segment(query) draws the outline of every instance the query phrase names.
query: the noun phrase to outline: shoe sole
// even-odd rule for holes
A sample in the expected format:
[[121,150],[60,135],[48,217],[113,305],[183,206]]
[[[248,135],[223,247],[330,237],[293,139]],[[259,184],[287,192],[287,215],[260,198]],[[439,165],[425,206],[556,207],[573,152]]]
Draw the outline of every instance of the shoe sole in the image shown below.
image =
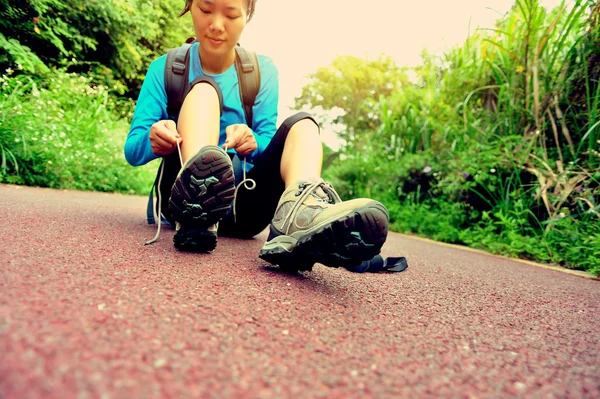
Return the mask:
[[184,234],[179,235],[176,233],[173,238],[174,245],[176,249],[184,251],[197,252],[209,252],[215,250],[217,243],[217,235],[207,231],[198,231],[196,232],[187,232]]
[[318,228],[317,230],[298,239],[291,236],[283,235],[274,238],[266,243],[258,254],[260,258],[272,264],[279,265],[282,269],[291,270],[311,270],[315,263],[320,263],[329,267],[348,267],[355,266],[366,260],[370,260],[379,253],[387,237],[389,216],[385,207],[376,200],[369,204],[355,210]]
[[221,148],[214,146],[208,146],[202,148],[192,159],[187,162],[185,169],[176,180],[171,192],[169,203],[169,209],[174,219],[184,224],[190,224],[198,228],[207,228],[222,219],[227,213],[234,198],[235,188],[233,167],[229,157]]

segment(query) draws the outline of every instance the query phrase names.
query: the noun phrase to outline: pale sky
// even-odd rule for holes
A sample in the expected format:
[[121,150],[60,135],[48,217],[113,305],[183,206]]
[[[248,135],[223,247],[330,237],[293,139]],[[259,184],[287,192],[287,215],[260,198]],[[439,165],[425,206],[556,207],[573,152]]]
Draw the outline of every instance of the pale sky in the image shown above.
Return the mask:
[[[288,108],[293,105],[294,97],[300,95],[305,76],[316,71],[319,66],[328,66],[337,55],[351,55],[376,59],[381,53],[391,56],[399,66],[413,66],[419,63],[419,56],[424,47],[434,53],[439,53],[453,46],[464,42],[470,29],[493,27],[494,22],[509,10],[513,4],[514,0],[417,0],[413,1],[401,0],[258,0],[254,17],[247,26],[240,41],[242,45],[259,53],[270,56],[278,67],[280,79],[280,120],[292,113]],[[541,0],[541,5],[553,7],[559,4],[560,0]]]

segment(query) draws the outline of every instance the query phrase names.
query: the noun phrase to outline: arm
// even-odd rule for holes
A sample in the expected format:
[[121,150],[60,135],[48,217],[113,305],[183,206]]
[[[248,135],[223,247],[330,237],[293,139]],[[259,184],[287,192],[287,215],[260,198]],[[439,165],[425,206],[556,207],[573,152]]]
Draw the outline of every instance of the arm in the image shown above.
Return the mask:
[[142,86],[135,109],[129,133],[128,133],[124,148],[125,157],[130,164],[134,166],[139,166],[145,164],[159,157],[153,153],[149,136],[152,125],[159,121],[168,119],[167,112],[167,99],[164,82],[164,71],[166,60],[166,56],[162,56],[156,60],[150,65]]

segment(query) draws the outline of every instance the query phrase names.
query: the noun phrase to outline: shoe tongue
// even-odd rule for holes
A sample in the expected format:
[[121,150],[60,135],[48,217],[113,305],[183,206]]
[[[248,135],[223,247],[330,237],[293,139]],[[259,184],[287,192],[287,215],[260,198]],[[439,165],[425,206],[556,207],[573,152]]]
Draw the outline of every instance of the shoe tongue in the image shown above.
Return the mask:
[[334,204],[338,202],[337,195],[331,184],[321,179],[313,179],[315,180],[297,181],[298,192],[301,191],[301,187],[304,187],[304,191],[309,186],[316,183],[321,183],[316,187],[312,189],[311,196],[319,201],[324,202],[331,204]]
[[332,200],[328,194],[323,190],[322,186],[318,186],[317,188],[312,191],[311,195],[322,201],[329,203]]
[[[308,198],[313,198],[320,202],[330,203],[334,202],[333,196],[329,195],[327,191],[323,189],[323,185],[318,185],[317,187],[313,188]],[[294,188],[289,190],[290,195],[298,196],[306,190],[308,190],[310,186],[316,183],[325,183],[321,180],[308,180],[304,181],[298,181]]]

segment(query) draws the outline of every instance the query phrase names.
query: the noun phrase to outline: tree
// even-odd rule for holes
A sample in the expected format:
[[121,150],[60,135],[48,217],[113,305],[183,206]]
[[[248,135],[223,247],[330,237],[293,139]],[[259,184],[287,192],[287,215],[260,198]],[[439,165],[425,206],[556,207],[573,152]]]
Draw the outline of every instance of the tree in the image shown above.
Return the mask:
[[310,75],[311,82],[303,87],[301,96],[295,99],[295,109],[307,108],[312,109],[320,107],[327,112],[334,113],[340,109],[339,115],[332,118],[331,122],[335,124],[343,124],[345,128],[338,136],[349,145],[360,147],[367,133],[375,131],[380,124],[379,109],[379,99],[388,96],[408,83],[408,78],[404,70],[398,67],[390,57],[381,57],[376,60],[361,59],[353,56],[340,56],[333,60],[331,66],[319,68],[315,73]]
[[19,67],[29,74],[40,75],[47,71],[49,67],[59,67],[69,64],[74,71],[81,72],[96,69],[102,75],[111,75],[127,87],[131,94],[135,95],[150,62],[169,48],[179,45],[193,32],[189,15],[182,20],[177,19],[184,3],[179,0],[102,0],[95,1],[81,0],[25,0],[17,2],[9,0],[0,0],[0,67]]

